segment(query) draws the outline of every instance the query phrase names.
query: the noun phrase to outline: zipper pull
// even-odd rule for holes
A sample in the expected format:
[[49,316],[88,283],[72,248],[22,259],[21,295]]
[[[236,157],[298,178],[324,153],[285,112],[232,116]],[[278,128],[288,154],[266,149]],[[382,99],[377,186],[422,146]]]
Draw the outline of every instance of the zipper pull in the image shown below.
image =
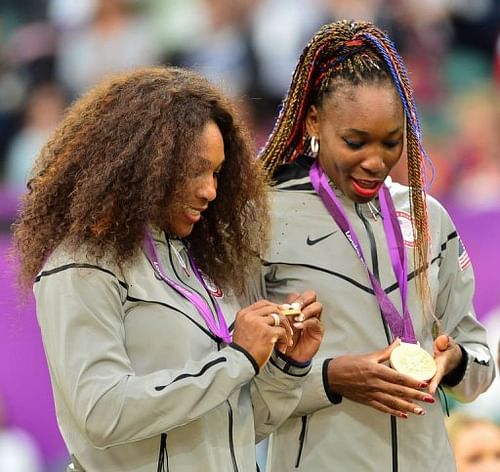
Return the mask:
[[184,274],[188,277],[192,276],[191,275],[184,260],[177,249],[171,242],[169,239],[169,244],[173,251],[182,269]]

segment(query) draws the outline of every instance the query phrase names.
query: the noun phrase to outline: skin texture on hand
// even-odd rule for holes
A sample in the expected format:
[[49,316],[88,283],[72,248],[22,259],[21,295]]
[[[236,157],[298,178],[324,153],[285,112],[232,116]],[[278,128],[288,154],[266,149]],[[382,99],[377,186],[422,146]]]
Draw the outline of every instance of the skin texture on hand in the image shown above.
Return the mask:
[[421,390],[428,387],[428,383],[419,381],[408,376],[397,372],[386,364],[389,360],[390,354],[400,341],[396,340],[389,346],[382,350],[366,354],[339,356],[328,363],[328,379],[331,390],[353,401],[370,406],[380,411],[403,418],[407,418],[409,414],[421,415],[425,414],[425,410],[420,402],[434,403],[434,398],[428,392]]
[[429,387],[429,394],[434,395],[440,383],[444,377],[455,369],[460,364],[462,357],[462,352],[459,346],[450,336],[444,335],[439,335],[434,341],[433,347],[434,353],[434,357],[437,367],[437,371],[435,375],[431,380]]
[[261,368],[269,359],[276,343],[280,345],[288,346],[292,341],[291,328],[287,320],[280,319],[280,326],[274,326],[274,321],[271,313],[279,313],[279,309],[277,305],[265,300],[261,300],[239,311],[236,316],[234,332],[233,333],[233,342],[247,351],[255,360]]
[[[233,342],[246,350],[255,360],[261,368],[270,358],[273,348],[277,349],[295,361],[301,363],[309,361],[317,352],[323,337],[324,330],[320,319],[323,305],[316,301],[316,294],[312,291],[306,291],[302,295],[294,294],[288,298],[301,304],[303,321],[293,317],[280,314],[279,306],[266,300],[261,300],[239,311],[236,317],[233,335]],[[279,314],[280,326],[274,326],[273,314]]]
[[298,362],[308,362],[317,352],[323,339],[324,329],[321,319],[322,306],[316,299],[316,293],[312,291],[306,291],[302,294],[291,294],[288,298],[289,303],[296,302],[300,304],[302,313],[301,317],[297,316],[290,316],[291,320],[293,344],[286,349],[285,354],[291,358]]

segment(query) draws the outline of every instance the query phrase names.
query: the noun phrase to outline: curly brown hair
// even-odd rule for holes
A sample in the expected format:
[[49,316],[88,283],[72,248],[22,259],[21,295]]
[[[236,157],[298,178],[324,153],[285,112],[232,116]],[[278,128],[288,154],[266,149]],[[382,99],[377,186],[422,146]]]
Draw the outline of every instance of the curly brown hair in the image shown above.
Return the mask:
[[218,178],[217,199],[211,203],[187,240],[194,258],[202,270],[222,287],[240,292],[267,239],[267,184],[253,151],[250,139],[233,106],[216,87],[195,72],[177,67],[140,69],[109,78],[91,90],[68,109],[62,122],[42,150],[36,162],[20,214],[14,225],[14,248],[20,260],[20,284],[26,287],[31,284],[52,251],[64,240],[73,251],[84,245],[92,256],[98,258],[110,255],[120,268],[128,264],[139,254],[147,224],[162,226],[168,205],[180,195],[197,156],[196,147],[206,124],[211,120],[217,124],[223,137],[226,158]]

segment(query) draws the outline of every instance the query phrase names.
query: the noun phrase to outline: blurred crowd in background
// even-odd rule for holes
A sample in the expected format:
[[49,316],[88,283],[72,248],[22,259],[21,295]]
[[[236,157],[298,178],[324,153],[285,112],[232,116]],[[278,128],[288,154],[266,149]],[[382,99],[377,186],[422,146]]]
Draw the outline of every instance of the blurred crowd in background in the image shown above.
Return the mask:
[[[300,52],[310,37],[322,24],[342,18],[370,20],[388,31],[405,59],[415,90],[422,123],[424,144],[434,164],[435,173],[430,193],[445,203],[469,212],[494,212],[487,214],[500,216],[500,0],[27,0],[0,0],[0,242],[8,245],[8,229],[14,214],[18,194],[23,191],[37,153],[59,121],[67,105],[105,75],[138,66],[172,64],[196,69],[221,86],[236,100],[254,136],[257,150],[263,144],[271,130]],[[14,411],[11,428],[17,424],[32,432],[41,445],[40,470],[32,466],[9,469],[0,462],[1,472],[47,470],[59,472],[66,458],[60,438],[49,439],[57,434],[51,403],[48,380],[43,361],[23,361],[43,366],[40,383],[47,398],[26,401],[24,385],[32,382],[33,373],[27,367],[20,381],[22,358],[8,359],[4,354],[23,336],[18,329],[7,339],[0,320],[0,357],[18,366],[2,366],[0,375],[12,374],[12,378],[0,380]],[[496,349],[500,333],[500,303],[498,295],[487,305],[490,315],[482,314],[492,327],[492,348]],[[33,324],[28,338],[35,357],[44,358],[37,329]],[[500,421],[499,396],[490,394],[488,413],[496,423]],[[0,272],[0,306],[3,312],[17,303],[3,301],[8,279]],[[488,256],[495,275],[498,271],[500,257],[497,251]],[[0,452],[6,440],[7,423],[0,420]],[[405,183],[404,164],[394,171],[396,180]],[[471,228],[475,233],[488,232],[492,217],[486,216],[484,228]],[[494,450],[500,460],[500,436],[496,429]],[[491,288],[498,294],[498,284],[491,280]],[[488,274],[481,283],[486,286],[492,278]],[[30,409],[38,409],[38,423]],[[19,386],[10,388],[16,376]]]
[[430,192],[440,199],[452,198],[467,206],[485,208],[500,206],[500,161],[498,157],[500,121],[499,101],[500,73],[499,0],[103,0],[2,0],[0,11],[0,173],[6,185],[23,185],[36,153],[60,118],[66,104],[80,95],[105,74],[137,66],[166,63],[195,68],[222,85],[239,102],[252,129],[258,146],[263,144],[270,130],[300,51],[315,30],[324,23],[341,18],[368,19],[385,28],[394,39],[410,70],[424,129],[424,140],[437,172]]

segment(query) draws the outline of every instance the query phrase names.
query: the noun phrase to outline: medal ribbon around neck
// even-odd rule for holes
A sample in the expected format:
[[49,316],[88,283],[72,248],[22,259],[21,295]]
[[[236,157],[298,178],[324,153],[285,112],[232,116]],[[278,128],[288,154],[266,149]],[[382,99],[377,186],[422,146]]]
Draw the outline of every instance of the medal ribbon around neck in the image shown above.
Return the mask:
[[[146,232],[143,247],[145,254],[159,277],[172,288],[196,307],[200,315],[204,320],[208,328],[213,334],[221,339],[226,343],[230,343],[232,339],[231,335],[221,309],[219,305],[215,299],[211,298],[215,307],[218,323],[216,323],[210,307],[206,300],[197,293],[190,290],[179,284],[167,276],[161,263],[151,233],[149,229]],[[189,261],[192,269],[196,277],[207,292],[209,294],[208,289],[195,262],[191,257],[188,251]]]
[[403,311],[402,317],[381,286],[377,279],[368,267],[358,239],[339,200],[332,189],[324,172],[316,159],[310,170],[309,174],[314,189],[320,197],[328,211],[347,239],[367,272],[376,297],[384,318],[390,328],[393,335],[398,337],[404,342],[413,343],[417,342],[407,304],[408,268],[406,253],[401,230],[388,188],[384,185],[379,193],[379,197],[384,226],[391,263],[400,288]]

